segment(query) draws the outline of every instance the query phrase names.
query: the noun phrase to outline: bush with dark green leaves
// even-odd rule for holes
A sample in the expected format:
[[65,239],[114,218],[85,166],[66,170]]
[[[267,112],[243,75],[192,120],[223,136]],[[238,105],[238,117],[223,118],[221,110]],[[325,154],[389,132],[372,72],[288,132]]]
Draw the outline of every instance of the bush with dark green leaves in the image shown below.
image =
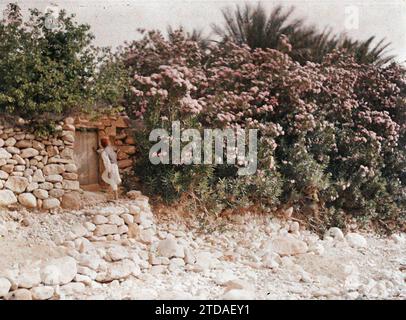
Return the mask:
[[43,13],[35,9],[30,10],[29,18],[25,22],[17,4],[8,4],[4,20],[0,20],[0,113],[3,118],[9,116],[13,118],[20,117],[39,126],[49,126],[53,120],[58,119],[67,114],[87,108],[94,108],[97,103],[107,104],[116,102],[121,95],[122,83],[117,80],[121,74],[114,71],[119,70],[118,64],[112,63],[112,55],[105,49],[97,49],[92,46],[93,36],[88,25],[76,23],[73,15],[67,15],[65,11],[60,11],[57,19],[52,24],[48,23],[52,13]]

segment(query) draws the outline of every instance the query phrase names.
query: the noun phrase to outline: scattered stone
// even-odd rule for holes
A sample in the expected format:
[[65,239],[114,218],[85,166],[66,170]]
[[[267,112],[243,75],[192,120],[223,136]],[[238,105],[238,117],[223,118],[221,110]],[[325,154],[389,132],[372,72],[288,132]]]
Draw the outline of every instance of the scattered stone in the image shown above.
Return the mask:
[[17,203],[17,199],[15,195],[12,191],[8,190],[0,190],[0,207],[6,207],[15,203]]
[[0,276],[0,298],[5,297],[8,293],[11,288],[11,284],[9,280],[5,278],[1,278]]
[[9,297],[8,295],[8,300],[32,300],[32,295],[30,290],[26,289],[20,289],[10,292]]
[[158,254],[161,256],[170,258],[175,257],[183,258],[184,256],[184,250],[182,246],[178,245],[177,241],[174,239],[168,238],[170,239],[161,240],[158,245],[157,250]]
[[53,287],[51,286],[43,286],[39,287],[36,287],[31,289],[32,298],[35,300],[47,300],[53,297],[55,291]]
[[307,252],[308,248],[307,244],[305,242],[295,238],[291,236],[279,236],[269,241],[268,245],[268,249],[282,256],[286,256],[293,255],[302,254]]
[[354,248],[363,248],[367,247],[367,242],[365,238],[361,235],[356,233],[348,233],[345,238],[350,246]]
[[46,263],[43,267],[41,271],[41,279],[44,284],[49,285],[59,285],[66,284],[72,281],[77,273],[77,267],[76,260],[73,258],[68,256],[62,258],[54,259]]
[[340,241],[344,240],[344,235],[342,231],[338,228],[336,227],[332,227],[325,233],[324,237],[331,237],[335,239]]

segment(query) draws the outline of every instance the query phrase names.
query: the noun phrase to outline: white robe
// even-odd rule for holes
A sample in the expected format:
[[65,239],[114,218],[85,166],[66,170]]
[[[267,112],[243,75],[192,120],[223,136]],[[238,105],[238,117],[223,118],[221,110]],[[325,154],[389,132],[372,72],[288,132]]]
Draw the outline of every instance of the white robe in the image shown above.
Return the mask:
[[101,155],[105,169],[102,175],[102,177],[103,181],[110,185],[112,187],[113,191],[117,191],[118,190],[118,186],[122,181],[120,177],[118,165],[115,163],[111,163],[111,162],[107,153],[104,149],[101,153]]

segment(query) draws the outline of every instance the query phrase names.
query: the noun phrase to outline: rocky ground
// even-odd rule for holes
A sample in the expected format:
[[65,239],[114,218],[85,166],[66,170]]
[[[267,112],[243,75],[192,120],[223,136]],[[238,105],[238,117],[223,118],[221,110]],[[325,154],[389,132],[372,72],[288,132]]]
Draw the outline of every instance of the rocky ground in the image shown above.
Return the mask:
[[34,213],[21,209],[0,211],[0,299],[246,299],[406,299],[406,235],[398,234],[385,239],[372,234],[349,233],[345,234],[338,228],[332,228],[322,238],[302,228],[297,221],[282,221],[276,218],[244,215],[227,218],[214,222],[218,226],[209,232],[196,220],[152,213],[147,198],[136,192],[131,192],[128,199],[108,203],[93,195],[95,200],[82,210],[47,213]]

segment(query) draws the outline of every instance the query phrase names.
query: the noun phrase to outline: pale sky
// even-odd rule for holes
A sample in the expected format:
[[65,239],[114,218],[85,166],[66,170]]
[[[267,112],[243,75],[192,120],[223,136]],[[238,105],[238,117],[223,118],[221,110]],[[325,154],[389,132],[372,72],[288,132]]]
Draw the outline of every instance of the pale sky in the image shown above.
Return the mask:
[[[121,44],[126,40],[133,40],[138,37],[137,28],[166,30],[168,25],[176,26],[183,25],[188,31],[194,28],[203,29],[208,35],[211,31],[210,24],[222,22],[221,9],[227,7],[248,2],[256,3],[258,1],[220,0],[115,0],[55,0],[51,1],[43,0],[0,0],[0,10],[3,10],[8,2],[17,2],[26,14],[28,8],[36,8],[43,10],[52,3],[56,4],[71,13],[75,13],[79,21],[90,24],[96,37],[96,44],[100,46],[110,46],[115,47]],[[378,39],[385,38],[392,43],[391,53],[397,55],[397,61],[406,62],[406,0],[360,0],[356,1],[340,0],[283,0],[277,1],[265,0],[260,3],[269,8],[279,3],[289,6],[296,6],[296,16],[306,18],[307,22],[317,25],[321,29],[330,25],[335,31],[343,31],[357,39],[365,39],[372,35],[376,35]],[[348,29],[348,16],[355,5],[359,13],[359,22],[358,29]]]

